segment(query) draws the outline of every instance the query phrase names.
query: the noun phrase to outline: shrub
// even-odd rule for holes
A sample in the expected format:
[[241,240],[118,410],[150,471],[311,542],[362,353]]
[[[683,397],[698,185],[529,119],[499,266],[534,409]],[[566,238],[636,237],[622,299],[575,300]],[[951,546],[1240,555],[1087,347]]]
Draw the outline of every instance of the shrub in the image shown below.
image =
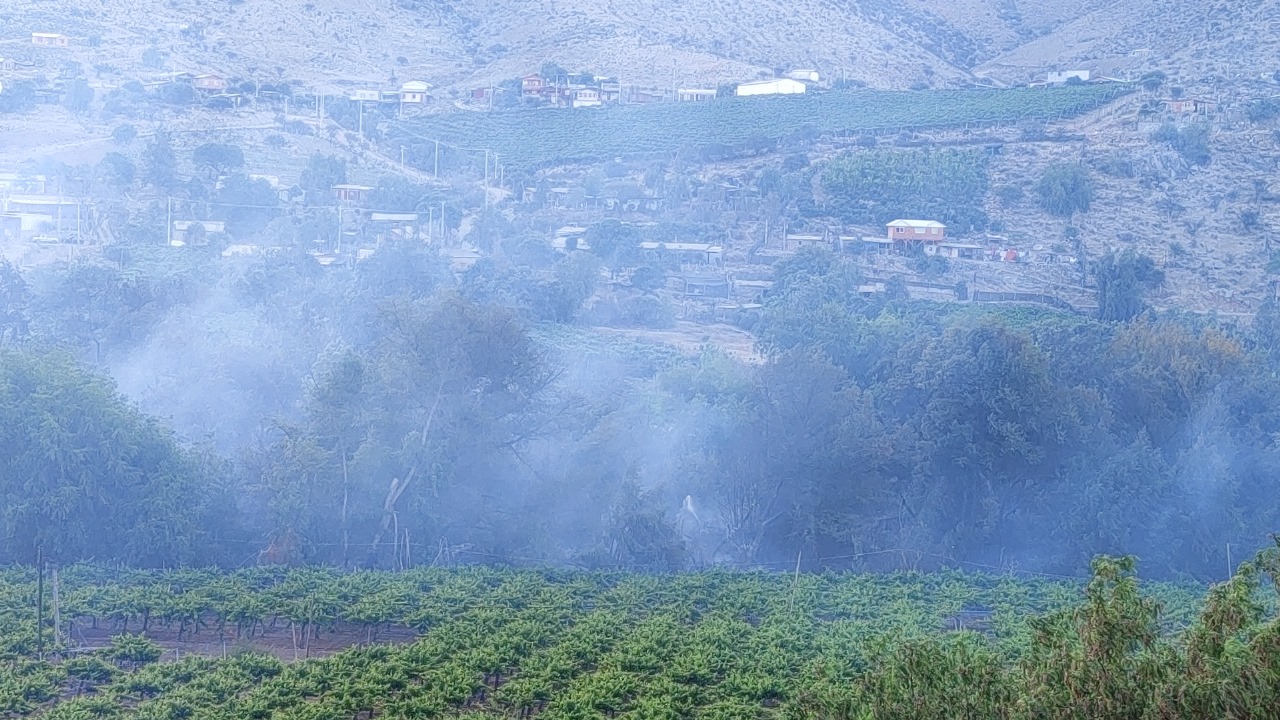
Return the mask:
[[1078,164],[1057,164],[1047,168],[1037,186],[1041,207],[1051,214],[1063,217],[1069,217],[1077,212],[1086,212],[1090,209],[1093,193],[1092,182],[1086,168]]

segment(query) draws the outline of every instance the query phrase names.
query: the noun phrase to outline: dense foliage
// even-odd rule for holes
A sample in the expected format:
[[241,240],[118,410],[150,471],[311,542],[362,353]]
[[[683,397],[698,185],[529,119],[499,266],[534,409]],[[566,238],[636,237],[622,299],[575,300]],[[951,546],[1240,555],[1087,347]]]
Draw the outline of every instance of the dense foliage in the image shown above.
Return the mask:
[[410,154],[411,161],[430,170],[434,161],[434,140],[480,155],[486,148],[516,167],[623,155],[668,152],[691,146],[739,146],[755,139],[776,140],[799,132],[897,132],[901,130],[1067,117],[1093,109],[1128,89],[1124,86],[1089,85],[1057,88],[910,92],[861,90],[790,96],[724,98],[712,103],[671,103],[586,110],[528,110],[493,113],[450,113],[398,122],[389,133],[391,141],[420,148]]
[[[1280,523],[1273,497],[1280,467],[1276,311],[1268,306],[1252,328],[1150,315],[1133,294],[1157,272],[1139,257],[1120,256],[1097,270],[1107,288],[1104,321],[1046,312],[921,303],[858,296],[859,266],[826,253],[804,252],[784,262],[755,326],[766,361],[744,365],[712,350],[691,357],[598,338],[569,324],[580,314],[599,312],[600,259],[587,253],[545,254],[545,243],[499,234],[504,261],[479,263],[459,279],[420,246],[388,245],[357,265],[321,267],[301,252],[227,260],[160,248],[118,247],[113,265],[86,264],[30,275],[0,271],[0,291],[7,428],[0,561],[34,561],[31,528],[40,525],[47,558],[65,563],[93,556],[153,566],[199,561],[236,565],[248,560],[384,567],[412,566],[445,550],[596,567],[667,569],[802,561],[809,568],[855,564],[869,570],[980,564],[1078,575],[1098,552],[1137,552],[1157,577],[1220,577],[1230,548],[1257,547]],[[129,396],[182,431],[187,447],[115,395],[105,382],[47,347],[111,372]],[[593,235],[612,264],[634,241],[604,227]]]
[[956,234],[983,230],[988,222],[983,207],[988,187],[986,155],[977,151],[874,150],[851,152],[826,164],[821,175],[823,190],[828,196],[827,204],[832,214],[852,224],[879,226],[898,218],[925,218],[941,220]]
[[[47,612],[39,626],[34,571],[12,568],[0,574],[0,716],[34,716],[63,720],[98,718],[420,718],[470,716],[729,718],[1141,718],[1262,717],[1280,701],[1280,686],[1270,679],[1278,664],[1274,589],[1261,587],[1264,574],[1277,575],[1277,555],[1264,553],[1201,600],[1201,589],[1166,585],[1138,587],[1131,559],[1098,559],[1083,595],[1078,583],[955,573],[878,575],[717,572],[666,576],[474,568],[348,573],[314,569],[257,568],[226,574],[189,570],[159,573],[76,566],[61,573],[61,625],[55,629]],[[91,653],[63,653],[64,643],[87,635],[104,639]],[[165,648],[186,648],[181,660]]]

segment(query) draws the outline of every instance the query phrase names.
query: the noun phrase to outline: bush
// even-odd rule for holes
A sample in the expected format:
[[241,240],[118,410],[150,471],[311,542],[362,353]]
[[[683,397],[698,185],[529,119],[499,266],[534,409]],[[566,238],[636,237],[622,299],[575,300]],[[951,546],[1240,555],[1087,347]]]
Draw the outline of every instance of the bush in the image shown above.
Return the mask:
[[1171,124],[1166,124],[1152,133],[1151,137],[1153,141],[1167,144],[1181,156],[1188,164],[1204,166],[1209,164],[1211,157],[1208,139],[1208,128],[1202,125],[1195,125],[1180,129]]
[[129,144],[135,140],[137,136],[137,130],[132,124],[123,124],[116,127],[112,133],[112,138],[114,142],[121,145],[125,145]]
[[1092,183],[1086,168],[1078,164],[1056,164],[1046,169],[1037,187],[1041,207],[1050,213],[1062,217],[1069,217],[1077,212],[1087,212],[1090,208],[1093,194]]

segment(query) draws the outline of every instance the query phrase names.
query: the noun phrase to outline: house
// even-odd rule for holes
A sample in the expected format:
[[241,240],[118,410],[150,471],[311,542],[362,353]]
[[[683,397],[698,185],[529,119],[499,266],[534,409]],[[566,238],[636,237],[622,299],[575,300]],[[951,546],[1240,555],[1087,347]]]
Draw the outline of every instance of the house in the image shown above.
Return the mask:
[[898,219],[887,224],[887,238],[895,243],[902,242],[931,242],[936,243],[943,242],[946,238],[946,226],[940,222],[924,220]]
[[571,251],[576,249],[587,250],[591,247],[585,240],[587,229],[579,226],[565,226],[558,229],[549,243],[552,248],[563,251]]
[[46,214],[13,212],[0,214],[0,238],[17,241],[30,239],[35,236],[41,234],[44,228],[55,225],[55,217]]
[[662,102],[666,100],[666,96],[664,92],[660,90],[648,88],[639,88],[631,87],[627,95],[629,103],[646,104]]
[[11,58],[4,58],[0,57],[0,71],[10,72],[15,70],[17,65],[16,61]]
[[333,197],[342,203],[355,205],[363,203],[368,200],[369,195],[374,189],[373,187],[361,185],[349,184],[341,184],[332,186],[331,190]]
[[[194,240],[193,235],[201,235],[206,238],[209,234],[218,233],[225,233],[225,221],[200,221],[178,220],[173,222],[170,244],[174,246],[183,246]],[[195,226],[201,227],[199,231],[192,231]]]
[[955,259],[962,259],[981,260],[987,255],[985,246],[976,244],[947,241],[945,242],[925,245],[925,253]]
[[216,74],[209,73],[196,76],[191,81],[192,86],[198,91],[216,94],[225,93],[230,86],[230,82],[226,78]]
[[1213,112],[1217,109],[1217,102],[1193,98],[1178,98],[1174,99],[1165,100],[1166,109],[1173,114],[1209,114]]
[[484,87],[482,88],[476,88],[471,91],[470,96],[472,100],[488,101],[496,90],[494,87]]
[[736,87],[736,96],[772,95],[787,94],[804,94],[807,90],[805,83],[789,78],[775,78],[777,79],[755,81],[741,84]]
[[42,195],[46,192],[48,181],[45,175],[27,175],[10,172],[0,172],[0,195],[16,192]]
[[786,73],[784,77],[804,82],[816,83],[820,81],[820,75],[818,71],[814,69],[796,69]]
[[33,32],[31,36],[33,45],[43,47],[68,47],[70,43],[70,38],[66,35],[55,33],[51,33]]
[[1067,71],[1052,71],[1047,74],[1046,82],[1050,84],[1064,84],[1073,79],[1083,82],[1089,82],[1092,73],[1088,70],[1069,70]]
[[641,242],[640,247],[645,253],[660,256],[672,256],[684,263],[712,264],[720,262],[723,254],[723,247],[704,243],[652,242]]
[[401,85],[399,92],[399,101],[404,104],[420,104],[424,103],[430,94],[431,85],[422,81],[408,81]]
[[784,238],[784,246],[799,249],[809,247],[822,247],[829,246],[830,242],[826,235],[810,234],[787,234]]
[[581,88],[573,91],[572,100],[572,107],[576,108],[583,107],[597,107],[602,105],[602,102],[599,90],[592,88]]
[[347,96],[350,101],[355,102],[381,102],[383,93],[379,90],[359,89],[353,91]]
[[50,195],[28,194],[12,194],[3,201],[4,212],[10,213],[47,216],[58,228],[74,227],[80,215],[80,202],[74,199]]
[[522,94],[526,96],[537,95],[541,94],[546,86],[546,80],[537,74],[530,74],[521,78],[521,82]]
[[676,90],[676,102],[697,102],[713,100],[717,97],[718,93],[717,89],[701,88],[684,88]]

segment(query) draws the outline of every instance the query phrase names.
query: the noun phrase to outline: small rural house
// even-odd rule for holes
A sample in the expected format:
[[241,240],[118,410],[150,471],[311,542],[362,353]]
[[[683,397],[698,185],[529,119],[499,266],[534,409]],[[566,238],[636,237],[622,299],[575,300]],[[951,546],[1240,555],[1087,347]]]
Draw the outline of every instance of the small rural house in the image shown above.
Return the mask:
[[530,74],[521,78],[521,82],[522,94],[528,96],[541,94],[546,86],[546,81],[539,74]]
[[70,38],[66,35],[55,33],[32,32],[32,45],[43,47],[68,47],[70,43]]
[[572,105],[574,108],[585,107],[592,107],[601,106],[602,102],[599,90],[592,88],[581,88],[573,91]]
[[1046,82],[1050,84],[1064,84],[1073,79],[1083,82],[1088,82],[1091,78],[1091,72],[1088,70],[1070,70],[1066,71],[1052,71],[1047,74]]
[[736,96],[774,95],[785,94],[804,94],[807,90],[807,86],[802,82],[789,78],[775,78],[777,79],[755,81],[741,84],[736,87]]
[[353,102],[380,102],[382,98],[382,92],[379,90],[360,89],[352,91],[348,96],[348,99]]
[[401,85],[399,93],[399,101],[404,104],[420,104],[424,103],[430,94],[431,85],[422,81],[408,81]]
[[683,88],[676,91],[676,100],[679,102],[697,102],[713,100],[717,97],[718,93],[717,89],[701,88]]
[[6,72],[16,70],[16,61],[11,58],[6,58],[0,57],[0,71],[4,71]]
[[45,175],[27,175],[11,172],[0,172],[0,195],[17,192],[40,195],[45,194],[48,182]]
[[942,242],[946,237],[946,225],[936,221],[905,219],[898,219],[887,224],[887,239],[895,241],[905,241],[912,240],[921,241]]
[[192,86],[197,90],[204,92],[217,94],[226,92],[230,85],[229,81],[225,78],[219,75],[210,73],[197,76],[192,79]]
[[[203,242],[207,242],[208,235],[215,233],[225,233],[225,221],[201,221],[177,220],[173,222],[170,244],[176,247],[184,246],[196,242],[198,238],[203,238]],[[192,230],[198,225],[201,230]]]
[[374,188],[369,186],[350,184],[341,184],[332,186],[331,191],[334,198],[340,202],[347,204],[359,204],[365,202]]
[[796,69],[786,73],[785,77],[795,80],[806,82],[816,83],[820,81],[820,75],[818,71],[814,69]]
[[1168,111],[1173,114],[1209,114],[1215,111],[1217,107],[1217,103],[1207,100],[1192,98],[1179,98],[1166,100],[1165,104]]
[[658,257],[675,257],[679,262],[694,264],[717,264],[721,261],[723,254],[723,247],[704,243],[654,242],[641,242],[640,247],[643,252]]

